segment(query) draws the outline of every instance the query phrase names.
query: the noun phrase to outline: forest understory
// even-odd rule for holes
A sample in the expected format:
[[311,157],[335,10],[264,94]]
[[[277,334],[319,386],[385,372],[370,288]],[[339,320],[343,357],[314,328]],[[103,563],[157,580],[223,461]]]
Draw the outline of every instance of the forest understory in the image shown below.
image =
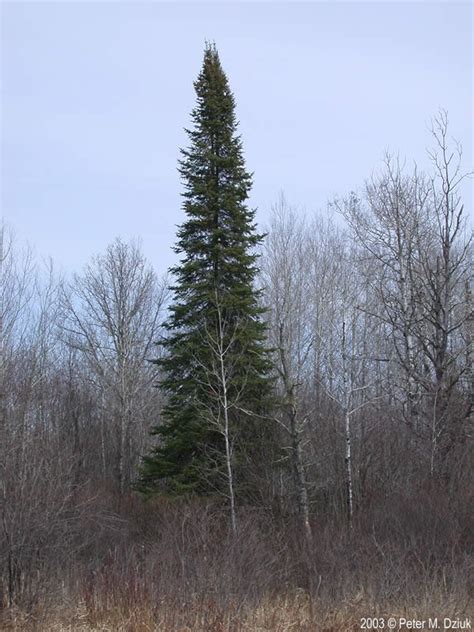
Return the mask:
[[313,542],[294,536],[299,532],[293,518],[274,512],[241,508],[239,533],[234,534],[228,525],[227,512],[214,502],[145,501],[132,496],[121,500],[120,507],[99,500],[100,496],[85,495],[83,503],[88,505],[88,517],[67,543],[51,542],[49,554],[31,575],[11,578],[22,590],[16,606],[2,611],[1,630],[47,631],[208,632],[257,631],[282,632],[288,630],[338,632],[361,629],[363,617],[422,619],[450,617],[457,620],[472,614],[472,531],[470,521],[472,498],[466,493],[453,497],[447,490],[430,482],[416,494],[393,493],[388,503],[373,500],[360,509],[350,530],[337,514],[312,521]]

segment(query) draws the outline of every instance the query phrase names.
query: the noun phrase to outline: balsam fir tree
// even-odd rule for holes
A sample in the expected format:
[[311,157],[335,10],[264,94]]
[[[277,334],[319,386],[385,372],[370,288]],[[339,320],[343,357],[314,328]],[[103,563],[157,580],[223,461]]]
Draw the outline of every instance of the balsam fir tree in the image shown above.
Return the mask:
[[225,494],[233,504],[236,489],[243,494],[252,453],[260,440],[268,434],[268,423],[258,417],[266,410],[271,389],[270,364],[265,346],[265,327],[261,319],[262,311],[254,282],[257,270],[255,249],[262,239],[254,224],[254,212],[246,204],[251,186],[251,175],[246,171],[235,113],[235,102],[214,45],[206,45],[202,69],[194,85],[198,102],[192,113],[193,129],[186,130],[190,140],[189,149],[181,150],[180,171],[185,189],[183,194],[186,219],[179,229],[175,250],[181,257],[180,263],[171,270],[175,279],[169,318],[165,324],[167,334],[162,342],[163,358],[157,361],[163,376],[161,385],[167,396],[162,422],[151,431],[157,438],[157,445],[144,460],[141,475],[140,488],[147,493],[162,488],[171,493]]

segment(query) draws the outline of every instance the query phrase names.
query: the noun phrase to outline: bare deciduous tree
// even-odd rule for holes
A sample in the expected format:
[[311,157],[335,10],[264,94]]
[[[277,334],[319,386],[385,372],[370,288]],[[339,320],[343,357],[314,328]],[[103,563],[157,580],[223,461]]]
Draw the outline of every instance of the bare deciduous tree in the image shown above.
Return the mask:
[[448,120],[443,112],[433,123],[433,135],[437,147],[431,155],[436,175],[430,180],[416,169],[406,176],[399,162],[387,156],[384,173],[368,182],[361,199],[354,195],[334,205],[347,220],[361,249],[360,262],[368,257],[374,265],[366,278],[378,300],[369,307],[362,307],[386,326],[392,342],[392,385],[396,398],[401,398],[405,420],[412,429],[417,441],[428,437],[430,446],[430,470],[433,475],[440,441],[448,451],[462,435],[459,422],[463,418],[456,389],[466,368],[462,361],[466,356],[465,345],[459,332],[468,317],[465,288],[468,277],[471,238],[464,232],[465,212],[458,193],[460,184],[465,176],[460,167],[461,152],[458,144],[452,152],[448,143]]
[[[64,319],[62,325],[63,337],[68,345],[79,350],[87,361],[96,386],[101,405],[101,448],[103,467],[107,467],[105,442],[117,434],[116,457],[116,477],[121,494],[129,482],[143,447],[149,423],[155,413],[156,399],[151,396],[150,389],[154,379],[153,366],[148,362],[154,355],[154,344],[157,340],[160,324],[159,320],[165,297],[165,284],[160,282],[141,254],[138,244],[134,243],[127,244],[118,239],[107,248],[105,255],[96,256],[86,268],[83,275],[75,275],[73,281],[64,287],[62,299]],[[115,432],[107,435],[109,423]]]
[[270,307],[269,339],[271,347],[275,349],[275,364],[279,377],[283,414],[280,425],[284,428],[290,442],[289,451],[302,527],[307,539],[311,540],[310,512],[304,453],[304,431],[310,415],[305,394],[307,389],[314,344],[314,333],[311,326],[311,262],[306,222],[299,219],[282,196],[273,210],[273,216],[265,247],[262,281],[266,288],[265,300]]

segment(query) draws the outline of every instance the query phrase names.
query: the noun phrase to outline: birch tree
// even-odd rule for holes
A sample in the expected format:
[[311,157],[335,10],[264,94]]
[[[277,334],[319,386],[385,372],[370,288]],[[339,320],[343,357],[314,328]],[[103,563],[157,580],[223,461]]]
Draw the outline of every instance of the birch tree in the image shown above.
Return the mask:
[[[224,476],[227,490],[226,494],[229,505],[230,522],[233,533],[237,532],[236,492],[235,487],[235,438],[239,433],[239,424],[244,416],[252,416],[252,412],[247,410],[245,398],[246,380],[245,375],[242,376],[241,363],[244,358],[242,351],[239,357],[235,352],[236,344],[241,334],[240,328],[246,325],[226,314],[225,302],[216,290],[214,294],[213,306],[215,316],[203,324],[202,343],[209,350],[209,360],[204,364],[198,355],[193,359],[201,370],[201,384],[209,395],[200,402],[203,416],[222,438],[224,445],[223,451],[218,447],[214,450],[209,446],[213,454],[210,462],[217,460],[217,470],[222,471],[218,462],[223,456],[225,461]],[[234,388],[236,374],[240,373],[238,387]]]

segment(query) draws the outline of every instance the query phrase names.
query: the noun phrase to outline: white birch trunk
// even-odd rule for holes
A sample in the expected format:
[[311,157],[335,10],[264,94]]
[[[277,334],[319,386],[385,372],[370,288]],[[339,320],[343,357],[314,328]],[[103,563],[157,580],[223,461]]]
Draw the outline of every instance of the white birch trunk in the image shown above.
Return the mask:
[[346,336],[346,323],[343,319],[342,328],[342,353],[343,367],[343,403],[344,415],[345,437],[345,456],[346,478],[346,496],[349,524],[352,528],[353,510],[353,498],[354,494],[353,489],[352,462],[352,445],[351,422],[351,413],[350,409],[351,403],[351,388],[349,381],[347,361]]
[[218,344],[219,362],[220,376],[222,392],[222,401],[224,421],[224,434],[226,466],[227,473],[231,523],[232,531],[236,534],[237,526],[233,470],[232,455],[232,447],[230,433],[228,391],[225,361],[224,334],[224,330],[220,305],[217,305],[219,334]]

